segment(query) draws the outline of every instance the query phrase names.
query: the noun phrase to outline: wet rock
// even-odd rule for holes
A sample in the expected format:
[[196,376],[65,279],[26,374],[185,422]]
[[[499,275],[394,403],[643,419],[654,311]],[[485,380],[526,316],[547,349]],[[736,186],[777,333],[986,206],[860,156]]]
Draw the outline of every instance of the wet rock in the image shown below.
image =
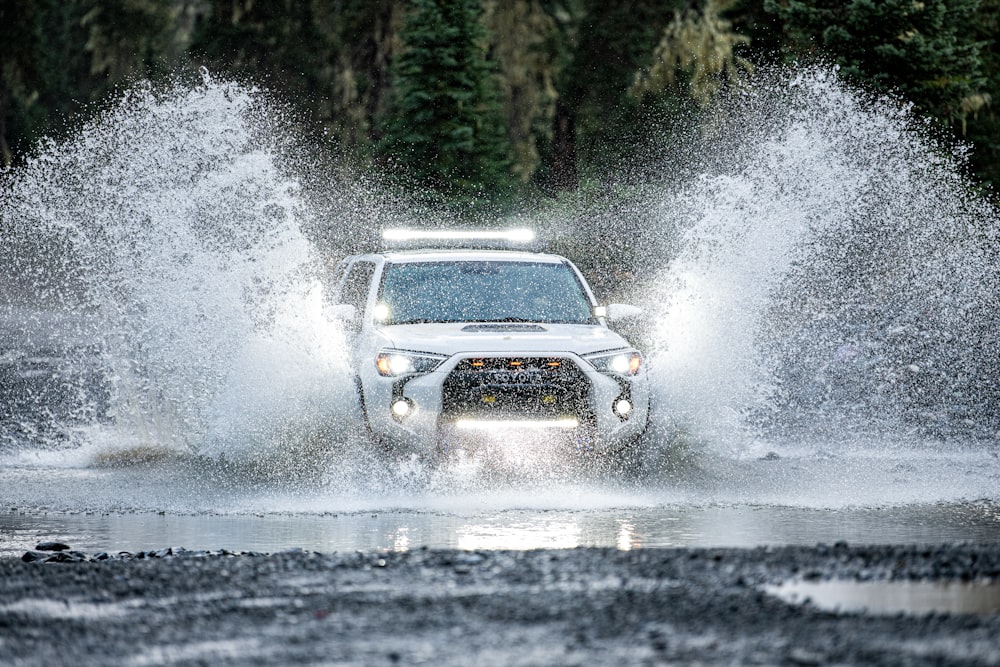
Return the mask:
[[21,560],[25,562],[35,562],[43,560],[49,556],[35,551],[29,551],[22,554]]
[[43,562],[48,563],[80,562],[86,560],[85,556],[81,557],[70,552],[56,552],[45,558]]
[[[251,558],[223,557],[223,552],[189,552],[178,547],[142,552],[144,559],[91,556],[88,567],[73,565],[80,552],[28,552],[66,564],[46,568],[0,558],[0,600],[36,600],[57,606],[67,600],[129,610],[129,615],[83,614],[66,624],[19,612],[0,617],[10,642],[0,644],[0,664],[17,664],[16,656],[31,655],[62,665],[65,651],[73,651],[75,667],[124,663],[142,651],[157,652],[181,642],[209,646],[230,642],[233,636],[287,637],[288,641],[268,642],[266,660],[249,641],[232,658],[234,664],[293,664],[325,661],[355,664],[588,664],[855,664],[894,665],[904,654],[909,665],[1000,664],[1000,652],[993,639],[1000,634],[1000,615],[966,616],[944,614],[915,618],[838,614],[790,605],[759,589],[794,576],[830,578],[923,578],[938,570],[954,577],[1000,574],[1000,549],[996,545],[894,546],[851,546],[843,543],[814,547],[767,547],[756,549],[580,549],[560,551],[470,553],[454,550],[419,550],[403,553],[278,553]],[[924,656],[911,650],[922,641],[939,647]]]
[[35,549],[39,551],[67,551],[71,548],[69,545],[55,541],[50,541],[48,542],[43,542],[36,545]]

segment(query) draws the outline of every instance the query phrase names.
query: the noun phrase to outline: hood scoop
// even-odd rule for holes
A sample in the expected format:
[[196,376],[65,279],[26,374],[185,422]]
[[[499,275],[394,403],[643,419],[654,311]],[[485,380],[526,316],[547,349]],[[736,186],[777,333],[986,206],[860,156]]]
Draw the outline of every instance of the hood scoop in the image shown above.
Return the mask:
[[535,333],[548,331],[542,326],[537,324],[519,323],[484,323],[482,324],[472,324],[465,326],[461,329],[462,332],[479,333]]

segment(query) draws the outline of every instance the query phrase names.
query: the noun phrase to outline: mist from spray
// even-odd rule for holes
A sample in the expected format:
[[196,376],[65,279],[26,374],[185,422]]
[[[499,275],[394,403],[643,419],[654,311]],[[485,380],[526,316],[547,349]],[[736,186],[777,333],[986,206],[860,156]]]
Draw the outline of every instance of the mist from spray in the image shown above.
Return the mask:
[[660,412],[721,451],[736,450],[773,438],[863,440],[875,448],[881,437],[992,439],[1000,432],[1000,370],[995,352],[1000,342],[997,212],[962,175],[963,153],[934,139],[929,128],[897,101],[864,96],[841,82],[833,69],[816,68],[763,77],[725,100],[709,119],[703,172],[661,201],[661,226],[676,229],[680,240],[676,255],[664,263],[648,300],[655,313],[654,354]]
[[[162,87],[135,86],[66,141],[46,143],[28,163],[4,174],[0,213],[11,234],[0,241],[14,289],[3,308],[57,368],[65,410],[54,412],[52,395],[30,394],[10,438],[41,449],[54,440],[78,446],[84,466],[110,451],[148,449],[208,458],[213,465],[173,470],[153,504],[170,502],[175,488],[191,486],[193,510],[220,505],[215,495],[198,500],[201,488],[228,489],[230,463],[272,473],[280,490],[260,501],[235,490],[234,506],[299,511],[378,502],[393,506],[550,507],[691,501],[802,503],[884,502],[887,470],[898,478],[897,499],[993,497],[988,454],[937,457],[919,449],[930,440],[994,442],[999,425],[997,214],[961,175],[962,156],[932,139],[905,107],[849,90],[830,69],[764,75],[708,114],[699,140],[662,149],[670,160],[690,156],[680,177],[649,181],[576,210],[569,222],[553,209],[517,215],[518,226],[533,222],[542,238],[564,237],[568,255],[613,288],[631,281],[654,326],[646,335],[656,402],[649,448],[672,449],[680,432],[697,440],[692,464],[671,462],[639,497],[541,465],[526,479],[495,476],[479,462],[431,474],[415,460],[392,461],[378,455],[362,436],[341,332],[327,316],[324,280],[330,259],[365,247],[381,226],[405,224],[416,213],[393,203],[371,206],[382,194],[365,181],[324,183],[283,106],[253,87],[209,78]],[[323,493],[312,484],[301,497],[287,482],[294,467],[318,459]],[[807,444],[806,465],[761,460],[788,440]],[[861,455],[847,461],[833,453],[845,441],[862,442]],[[149,479],[118,504],[145,507]],[[932,488],[912,482],[931,469],[942,476]],[[887,450],[889,461],[873,465],[869,454]],[[915,471],[895,471],[900,458]]]
[[[11,231],[4,248],[22,288],[8,305],[8,319],[17,319],[19,312],[48,308],[64,317],[51,334],[63,357],[56,373],[70,378],[72,369],[97,366],[99,374],[82,377],[66,427],[87,430],[87,439],[111,448],[145,448],[237,458],[267,458],[273,451],[348,430],[334,422],[352,396],[347,379],[342,335],[324,314],[323,263],[302,230],[312,219],[290,167],[297,157],[285,110],[260,91],[231,82],[214,82],[204,70],[198,85],[179,82],[158,90],[148,85],[134,86],[63,143],[49,142],[10,176],[0,209]],[[72,330],[60,326],[71,317],[84,323]],[[44,417],[47,406],[35,406]]]

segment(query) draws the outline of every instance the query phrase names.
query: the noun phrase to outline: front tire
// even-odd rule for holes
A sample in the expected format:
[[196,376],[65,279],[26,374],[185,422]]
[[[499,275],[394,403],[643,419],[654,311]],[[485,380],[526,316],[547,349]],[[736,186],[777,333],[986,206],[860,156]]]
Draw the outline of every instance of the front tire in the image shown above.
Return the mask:
[[366,440],[380,449],[387,451],[388,449],[380,437],[376,434],[372,428],[368,413],[367,403],[366,403],[363,385],[359,377],[355,377],[355,383],[356,395],[358,402],[364,435]]

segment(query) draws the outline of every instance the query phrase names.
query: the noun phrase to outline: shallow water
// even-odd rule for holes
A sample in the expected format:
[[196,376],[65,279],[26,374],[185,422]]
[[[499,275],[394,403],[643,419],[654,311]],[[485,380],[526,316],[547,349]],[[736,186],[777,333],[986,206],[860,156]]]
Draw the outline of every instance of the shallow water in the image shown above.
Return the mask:
[[571,510],[563,509],[543,510],[519,509],[461,511],[386,509],[325,513],[179,514],[135,512],[68,513],[33,510],[0,513],[0,556],[19,556],[42,541],[61,541],[87,553],[152,550],[170,547],[272,552],[295,548],[325,552],[364,550],[406,550],[422,548],[493,549],[560,549],[580,547],[606,547],[624,549],[659,547],[751,547],[769,545],[810,545],[843,541],[856,544],[933,544],[963,541],[1000,544],[1000,508],[994,505],[962,504],[869,509],[815,510],[790,507],[737,505],[699,506],[672,505]]
[[[283,107],[254,88],[213,80],[134,89],[64,143],[47,144],[23,168],[3,173],[0,214],[13,233],[0,238],[0,275],[18,288],[0,293],[0,554],[15,555],[48,538],[85,550],[134,550],[173,546],[271,551],[292,547],[320,549],[611,547],[907,542],[998,541],[1000,492],[998,267],[994,249],[998,215],[962,177],[959,157],[927,136],[897,103],[865,98],[838,82],[835,71],[811,70],[759,81],[755,88],[705,121],[710,128],[684,181],[651,184],[581,210],[518,215],[548,240],[567,237],[581,264],[600,254],[610,266],[586,266],[606,281],[632,275],[632,295],[647,312],[644,340],[656,402],[640,478],[578,472],[572,462],[524,459],[520,469],[495,469],[474,459],[440,471],[379,455],[355,435],[359,430],[341,333],[325,308],[324,265],[375,236],[378,229],[420,216],[367,186],[308,170],[310,153],[284,121]],[[639,239],[634,248],[605,249],[609,238]]]
[[[11,462],[0,468],[0,555],[17,556],[42,541],[59,540],[83,551],[135,551],[180,546],[191,549],[222,549],[271,552],[291,548],[327,551],[434,548],[487,549],[523,549],[598,546],[625,549],[645,547],[799,545],[844,541],[857,544],[980,542],[1000,542],[1000,505],[981,494],[994,487],[997,469],[976,470],[992,456],[942,456],[927,468],[928,456],[909,452],[922,466],[868,458],[857,460],[794,456],[716,460],[712,466],[688,467],[674,477],[653,473],[638,481],[615,476],[578,474],[531,476],[509,470],[501,477],[486,476],[482,469],[421,470],[416,464],[373,458],[345,478],[326,466],[294,477],[271,473],[249,480],[245,470],[222,469],[199,460],[164,460],[102,468],[64,460],[65,453],[50,454],[47,462]],[[872,477],[843,480],[832,475],[864,472]],[[963,489],[953,488],[953,480],[966,480]],[[63,464],[52,466],[52,457],[62,458]]]
[[818,582],[794,581],[767,587],[766,591],[788,602],[813,605],[821,609],[844,613],[861,612],[872,614],[889,615],[903,612],[916,615],[935,613],[970,614],[991,614],[1000,612],[1000,583],[991,581],[963,582],[895,581],[885,582],[832,580]]

